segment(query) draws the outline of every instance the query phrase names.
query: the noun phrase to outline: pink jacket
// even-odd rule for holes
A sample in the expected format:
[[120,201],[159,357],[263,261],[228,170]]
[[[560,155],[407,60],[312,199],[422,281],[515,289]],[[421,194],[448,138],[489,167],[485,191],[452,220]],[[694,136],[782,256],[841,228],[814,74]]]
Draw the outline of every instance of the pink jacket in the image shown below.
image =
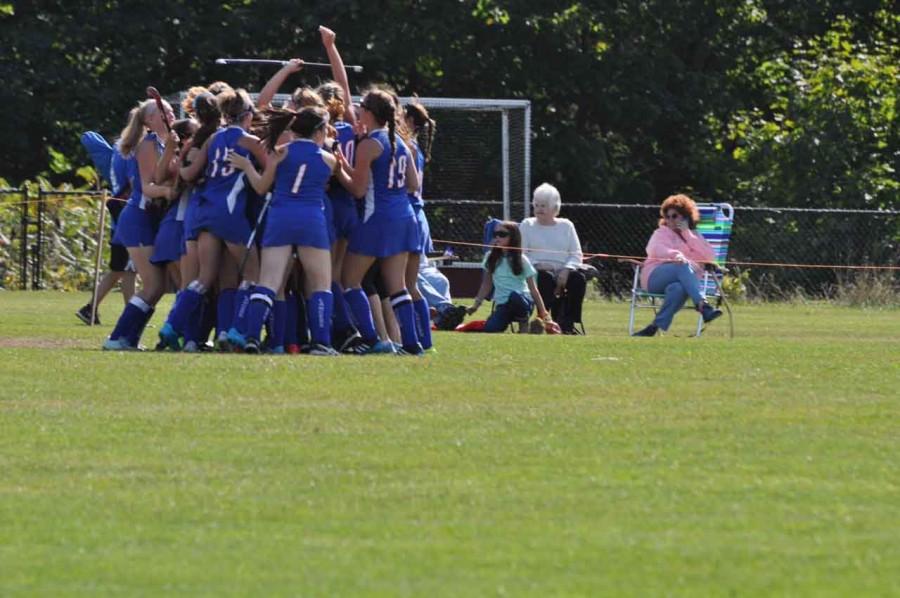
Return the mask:
[[682,258],[687,259],[698,278],[703,277],[703,262],[714,262],[715,252],[711,245],[697,232],[690,229],[679,234],[663,224],[652,235],[646,247],[647,258],[641,270],[640,286],[646,290],[651,273],[656,267],[671,260]]

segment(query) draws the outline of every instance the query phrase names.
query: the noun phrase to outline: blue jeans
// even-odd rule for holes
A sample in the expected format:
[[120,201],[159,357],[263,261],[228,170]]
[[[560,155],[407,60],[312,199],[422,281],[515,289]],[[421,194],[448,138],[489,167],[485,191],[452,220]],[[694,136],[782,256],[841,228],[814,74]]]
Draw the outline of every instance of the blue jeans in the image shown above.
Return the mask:
[[517,292],[511,292],[506,303],[500,304],[495,304],[492,313],[486,322],[483,331],[491,333],[504,332],[512,321],[527,320],[529,317],[533,308],[533,301],[522,294]]
[[668,330],[676,313],[680,310],[689,296],[698,307],[704,300],[699,290],[699,282],[689,264],[679,263],[666,263],[656,267],[651,273],[646,290],[652,293],[665,295],[662,306],[655,318],[653,323],[663,330]]

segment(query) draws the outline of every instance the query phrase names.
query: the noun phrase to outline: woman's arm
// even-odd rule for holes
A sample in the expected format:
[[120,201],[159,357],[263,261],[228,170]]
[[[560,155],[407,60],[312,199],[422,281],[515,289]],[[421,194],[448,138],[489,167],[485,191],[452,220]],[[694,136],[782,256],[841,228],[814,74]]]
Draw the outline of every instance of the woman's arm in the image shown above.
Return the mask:
[[267,165],[262,174],[257,171],[250,159],[231,150],[228,154],[227,158],[230,164],[236,168],[243,171],[254,190],[260,195],[267,193],[271,187],[274,180],[277,165],[280,159],[275,157],[267,161]]
[[192,181],[196,179],[206,166],[208,153],[208,147],[213,137],[213,135],[205,141],[203,145],[193,156],[192,163],[188,166],[182,167],[179,172],[182,179],[186,181]]
[[537,308],[538,317],[542,320],[546,320],[549,316],[544,304],[542,298],[535,282],[535,276],[527,278],[527,285]]
[[340,86],[344,93],[345,108],[344,117],[347,122],[355,127],[356,123],[356,118],[353,107],[352,97],[344,64],[335,44],[336,35],[334,31],[321,25],[319,29],[325,49],[332,67],[332,74],[335,82]]
[[[647,257],[664,260],[669,260],[686,261],[686,258],[678,247],[675,241],[669,235],[666,228],[660,226],[652,235],[646,247]],[[671,233],[673,238],[675,233]]]
[[346,162],[345,158],[341,157],[343,169],[347,171],[347,175],[346,180],[341,181],[342,185],[355,197],[362,198],[365,194],[369,184],[371,164],[383,151],[379,143],[371,139],[365,139],[357,146],[356,165],[351,170]]
[[693,230],[685,234],[686,240],[685,240],[688,247],[688,257],[693,261],[700,263],[713,263],[715,260],[715,250],[703,236],[695,230]]
[[246,134],[238,140],[237,144],[251,153],[259,166],[264,169],[267,163],[268,154],[259,138],[254,135]]
[[292,74],[303,69],[303,60],[295,58],[291,60],[277,72],[271,78],[260,92],[257,101],[257,109],[264,110],[270,108],[271,101],[274,97],[287,78]]
[[406,165],[406,189],[408,194],[413,195],[419,190],[419,175],[415,163],[415,159],[413,155],[410,155]]
[[489,294],[493,285],[492,280],[492,275],[485,269],[483,271],[482,282],[474,300],[474,304],[465,310],[470,315],[476,312],[483,302],[485,297]]
[[179,142],[178,135],[173,131],[169,131],[166,141],[164,153],[157,162],[154,174],[154,181],[161,183],[165,182],[172,176],[172,165],[176,160],[175,150]]
[[583,253],[578,235],[574,225],[571,221],[565,220],[568,232],[568,243],[566,249],[567,253],[565,267],[569,269],[577,269],[583,262]]
[[171,190],[169,186],[156,184],[154,180],[158,159],[155,142],[147,140],[142,142],[138,149],[137,156],[139,170],[142,186],[142,194],[152,199],[159,198],[168,198],[169,194]]

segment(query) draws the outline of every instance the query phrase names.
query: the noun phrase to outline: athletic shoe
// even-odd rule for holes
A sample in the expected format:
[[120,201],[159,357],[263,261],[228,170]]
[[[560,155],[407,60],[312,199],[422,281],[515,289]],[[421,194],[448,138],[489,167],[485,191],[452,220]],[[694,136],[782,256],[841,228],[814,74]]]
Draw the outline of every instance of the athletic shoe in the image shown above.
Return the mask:
[[302,353],[315,356],[338,356],[341,354],[334,349],[332,347],[317,343],[304,346]]
[[183,352],[188,353],[195,353],[200,352],[200,348],[196,342],[192,340],[186,342],[182,350]]
[[163,349],[168,348],[174,351],[181,351],[182,347],[178,333],[174,329],[168,322],[165,322],[158,332],[160,342],[163,346]]
[[433,355],[438,353],[438,350],[433,346],[424,351],[425,354]]
[[288,354],[292,354],[293,355],[301,353],[301,349],[299,345],[294,343],[293,343],[286,345],[285,349]]
[[[243,335],[235,328],[231,328],[227,333],[227,339],[232,348],[236,348],[240,349],[244,347],[247,341]],[[257,348],[260,346],[257,340]]]
[[[91,304],[86,304],[75,313],[76,317],[78,317],[85,325],[90,325],[91,321]],[[97,313],[94,317],[93,325],[100,325],[99,314]]]
[[420,344],[417,343],[414,347],[401,347],[395,354],[399,356],[412,356],[419,357],[424,356],[425,353]]
[[362,340],[360,333],[353,329],[350,334],[346,335],[344,339],[337,344],[337,350],[342,353],[354,353],[353,348],[358,345]]
[[722,311],[713,307],[708,303],[704,302],[698,310],[702,315],[703,322],[707,323],[711,322],[716,319],[722,315]]
[[219,352],[225,353],[229,353],[233,352],[233,348],[231,344],[228,339],[227,333],[223,331],[217,336],[215,343],[215,349]]
[[251,338],[244,341],[243,348],[243,352],[249,354],[257,354],[261,353],[259,341]]
[[274,348],[268,349],[268,353],[272,354],[281,355],[286,354],[285,348],[282,344],[282,346],[278,346]]
[[396,354],[396,348],[394,344],[390,341],[378,341],[373,345],[369,347],[367,351],[364,352],[367,354]]
[[654,324],[650,324],[641,330],[633,334],[632,336],[639,337],[651,337],[656,335],[658,331],[658,327]]
[[440,313],[433,317],[433,321],[439,330],[449,331],[453,330],[462,323],[466,315],[466,307],[461,305],[454,305],[445,309]]
[[102,346],[102,350],[107,351],[134,351],[138,349],[128,344],[127,341],[120,339],[107,339]]

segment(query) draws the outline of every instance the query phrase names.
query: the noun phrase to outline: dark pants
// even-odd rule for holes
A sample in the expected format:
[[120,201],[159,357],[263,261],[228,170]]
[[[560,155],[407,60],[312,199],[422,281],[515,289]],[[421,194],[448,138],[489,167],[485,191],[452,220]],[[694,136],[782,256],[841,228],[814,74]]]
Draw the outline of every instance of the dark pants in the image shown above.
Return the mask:
[[554,321],[558,323],[563,332],[572,332],[574,328],[574,323],[582,321],[582,306],[586,290],[586,279],[583,273],[578,270],[571,271],[562,295],[558,298],[554,294],[556,287],[556,277],[551,271],[538,271],[537,285],[546,308],[550,313]]
[[503,332],[507,329],[511,322],[518,321],[527,321],[533,308],[533,302],[525,296],[517,292],[511,292],[506,303],[500,304],[495,304],[493,311],[486,322],[483,331],[491,333]]

